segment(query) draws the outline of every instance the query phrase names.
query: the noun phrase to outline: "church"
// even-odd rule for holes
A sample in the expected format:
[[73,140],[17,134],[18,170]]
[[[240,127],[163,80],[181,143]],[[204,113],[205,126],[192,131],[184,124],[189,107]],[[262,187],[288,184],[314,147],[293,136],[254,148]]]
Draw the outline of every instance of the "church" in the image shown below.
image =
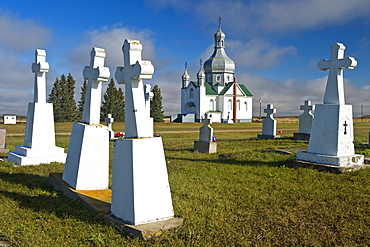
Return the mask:
[[228,57],[225,51],[225,35],[221,29],[220,24],[218,30],[214,36],[215,43],[213,55],[202,65],[202,60],[196,81],[191,81],[187,69],[185,65],[185,71],[182,77],[181,100],[181,114],[172,117],[171,121],[180,122],[201,122],[201,119],[207,117],[212,119],[212,122],[224,123],[247,122],[251,122],[252,118],[252,102],[253,96],[249,90],[243,84],[239,84],[234,76],[235,68],[235,64],[233,60]]

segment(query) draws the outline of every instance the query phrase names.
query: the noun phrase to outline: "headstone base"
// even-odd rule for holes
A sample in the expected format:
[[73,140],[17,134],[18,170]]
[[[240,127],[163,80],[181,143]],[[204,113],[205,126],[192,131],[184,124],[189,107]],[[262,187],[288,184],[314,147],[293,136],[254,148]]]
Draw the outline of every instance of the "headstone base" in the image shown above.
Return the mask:
[[120,139],[114,142],[113,174],[112,181],[112,202],[111,211],[113,215],[127,223],[134,225],[140,225],[152,222],[166,220],[174,217],[171,194],[169,184],[166,164],[161,137],[154,137],[150,138]]
[[0,153],[8,153],[9,151],[9,149],[6,149],[0,148]]
[[217,142],[212,142],[198,141],[194,141],[194,151],[200,152],[203,153],[216,153],[217,151]]
[[346,167],[351,166],[360,166],[364,164],[364,157],[365,156],[356,154],[352,155],[344,156],[338,156],[340,157],[334,156],[321,154],[306,152],[298,152],[297,155],[297,160],[300,160],[315,163],[322,164],[326,164],[332,166]]
[[62,174],[58,173],[53,173],[49,175],[49,185],[57,190],[61,191],[67,197],[73,200],[80,200],[85,207],[99,215],[103,215],[103,217],[113,223],[117,229],[133,237],[138,237],[147,240],[154,236],[160,235],[166,230],[179,227],[183,224],[183,218],[179,218],[177,217],[162,221],[145,224],[137,226],[132,225],[128,224],[121,220],[115,217],[110,213],[111,203],[111,196],[112,192],[110,189],[102,190],[90,190],[86,191],[80,190],[75,190],[72,188],[62,180]]
[[46,164],[53,162],[65,163],[66,159],[66,155],[64,152],[64,148],[58,147],[51,147],[45,148],[47,147],[41,148],[43,147],[37,148],[32,148],[21,145],[17,145],[15,152],[9,152],[7,160],[14,163],[16,165],[37,165],[45,163]]
[[369,168],[370,168],[370,165],[365,165],[367,164],[361,165],[355,165],[343,167],[317,163],[306,161],[294,159],[289,159],[287,160],[286,161],[286,167],[293,168],[303,168],[314,169],[320,171],[325,171],[333,173],[339,173],[350,172],[362,169]]
[[293,135],[293,139],[296,140],[298,140],[309,141],[310,135],[311,134],[303,133],[294,133]]
[[107,189],[109,181],[109,130],[107,126],[98,124],[92,125],[76,122],[74,122],[70,141],[69,145],[67,158],[63,174],[63,180],[73,188],[79,190],[88,190]]
[[274,139],[281,138],[281,136],[279,135],[268,135],[258,134],[258,136],[257,137],[261,139]]

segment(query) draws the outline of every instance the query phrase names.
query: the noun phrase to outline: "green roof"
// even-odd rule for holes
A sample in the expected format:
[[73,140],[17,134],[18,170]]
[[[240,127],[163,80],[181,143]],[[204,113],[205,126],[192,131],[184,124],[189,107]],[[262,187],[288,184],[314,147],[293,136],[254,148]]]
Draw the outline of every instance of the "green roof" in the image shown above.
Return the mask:
[[229,89],[233,84],[233,82],[230,82],[227,84],[226,85],[220,93],[219,95],[224,95]]
[[[230,88],[233,84],[233,82],[230,82],[226,84],[226,85],[219,94],[215,91],[210,83],[206,82],[204,83],[206,90],[206,95],[225,95],[225,94]],[[253,97],[253,93],[252,95],[249,90],[242,84],[238,84],[240,88],[246,96],[251,97]],[[199,83],[196,81],[192,81],[189,83],[192,83],[195,87],[199,87]],[[217,84],[217,85],[222,86],[221,84]]]
[[244,86],[246,85],[240,84],[239,85],[241,89],[242,89],[246,96],[253,97],[253,93],[252,95],[251,92]]
[[199,87],[199,83],[195,81],[191,81],[190,83],[192,83],[195,87]]
[[206,91],[206,95],[218,95],[218,94],[213,88],[210,83],[205,83]]

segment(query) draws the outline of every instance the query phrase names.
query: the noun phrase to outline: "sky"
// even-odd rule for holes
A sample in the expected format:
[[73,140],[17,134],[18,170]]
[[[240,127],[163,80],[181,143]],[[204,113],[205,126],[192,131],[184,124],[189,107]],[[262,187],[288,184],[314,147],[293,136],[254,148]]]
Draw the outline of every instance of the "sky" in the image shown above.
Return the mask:
[[[34,0],[0,0],[0,115],[7,114],[26,115],[28,102],[33,100],[34,75],[31,70],[31,65],[35,60],[35,49],[45,49],[50,67],[47,77],[47,95],[51,91],[53,83],[63,74],[71,73],[76,81],[76,103],[80,98],[80,88],[83,82],[83,68],[90,63],[90,52],[93,47],[105,48],[106,54],[105,66],[110,68],[111,77],[115,76],[116,66],[123,66],[122,46],[125,39],[138,39],[143,45],[143,59],[151,61],[155,68],[153,79],[144,82],[154,85],[158,85],[162,93],[165,116],[180,113],[181,78],[186,62],[191,80],[195,81],[201,58],[204,62],[213,54],[214,36],[219,27],[218,17],[222,18],[221,24],[222,30],[226,35],[225,44],[227,55],[235,62],[236,68],[235,74],[240,84],[244,84],[254,96],[253,105],[253,116],[259,116],[259,100],[261,96],[263,109],[268,104],[273,104],[276,109],[276,116],[293,116],[301,114],[299,107],[306,100],[311,100],[313,104],[322,104],[328,72],[319,70],[316,65],[322,59],[330,59],[330,47],[335,41],[346,45],[345,56],[353,56],[359,64],[352,70],[344,69],[344,81],[346,104],[353,104],[353,113],[355,117],[370,113],[370,0],[189,0],[185,1],[169,0],[138,0],[134,1],[116,0],[79,0]],[[124,89],[124,85],[118,85]]]

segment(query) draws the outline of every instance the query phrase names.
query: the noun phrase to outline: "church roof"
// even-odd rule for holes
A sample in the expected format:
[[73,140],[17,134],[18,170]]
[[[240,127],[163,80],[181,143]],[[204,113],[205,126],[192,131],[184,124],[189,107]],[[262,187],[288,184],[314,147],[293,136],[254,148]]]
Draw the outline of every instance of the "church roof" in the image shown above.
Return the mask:
[[[206,95],[225,95],[226,93],[230,88],[233,84],[233,82],[229,82],[223,89],[220,93],[217,93],[214,89],[210,83],[204,83],[204,85],[206,89]],[[253,97],[253,93],[252,95],[249,90],[242,84],[238,84],[239,87],[245,95],[245,96],[252,97]],[[199,83],[195,81],[191,81],[189,85],[193,83],[194,87],[199,87]]]

